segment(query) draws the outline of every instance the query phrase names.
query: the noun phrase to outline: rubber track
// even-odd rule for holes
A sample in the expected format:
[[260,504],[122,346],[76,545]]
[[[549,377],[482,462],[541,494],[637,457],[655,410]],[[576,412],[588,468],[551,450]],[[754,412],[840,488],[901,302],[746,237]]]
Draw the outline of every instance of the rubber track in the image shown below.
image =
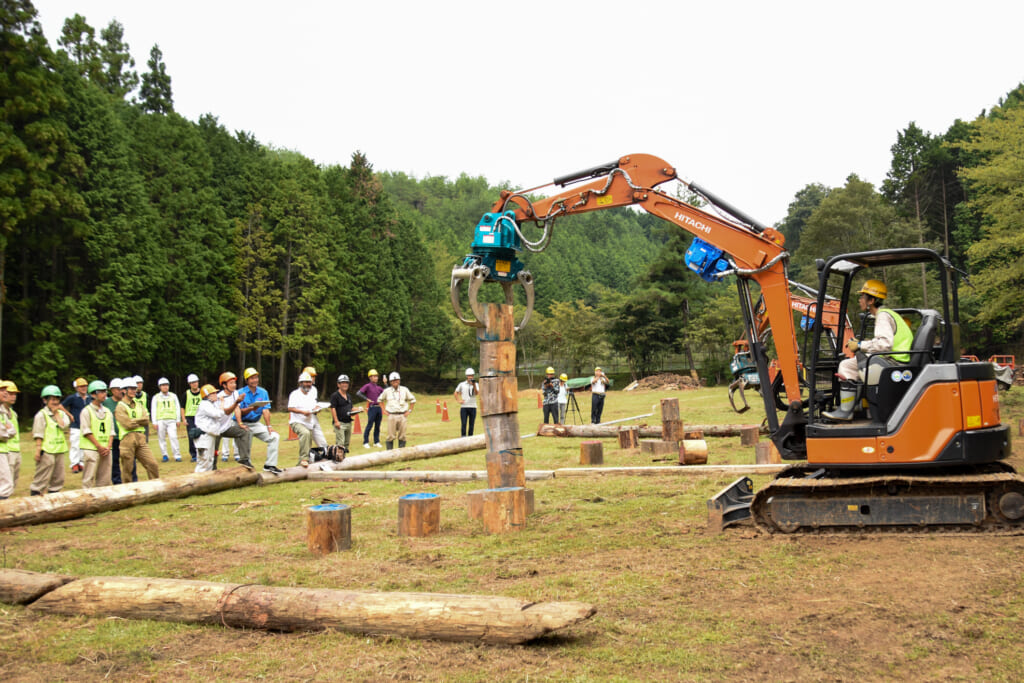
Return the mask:
[[[1007,471],[954,475],[930,475],[892,474],[858,477],[806,478],[802,473],[813,469],[806,466],[797,466],[779,474],[777,478],[756,493],[751,505],[752,516],[757,529],[768,533],[813,535],[832,534],[836,535],[889,534],[947,534],[984,533],[1002,535],[1024,535],[1024,519],[1008,520],[994,513],[999,494],[1008,490],[1016,490],[1024,494],[1024,478],[1007,466],[996,467]],[[922,526],[915,523],[904,525],[844,526],[814,526],[814,520],[792,532],[779,528],[771,518],[767,501],[776,494],[795,493],[813,499],[842,498],[862,492],[884,491],[891,486],[899,487],[901,495],[973,494],[983,492],[986,500],[986,516],[980,524]]]

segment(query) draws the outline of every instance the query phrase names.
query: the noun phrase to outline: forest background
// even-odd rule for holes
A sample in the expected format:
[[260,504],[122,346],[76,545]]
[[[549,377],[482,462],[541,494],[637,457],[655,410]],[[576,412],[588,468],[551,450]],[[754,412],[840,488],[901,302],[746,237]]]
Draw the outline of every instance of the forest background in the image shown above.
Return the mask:
[[[321,166],[293,151],[270,148],[246,132],[226,130],[212,112],[192,122],[175,113],[170,73],[156,44],[144,69],[136,69],[123,28],[116,20],[98,31],[79,15],[68,18],[54,46],[47,42],[29,0],[2,0],[0,107],[0,373],[31,395],[50,382],[68,388],[73,377],[168,376],[179,389],[190,371],[209,379],[223,370],[255,366],[280,400],[305,364],[321,369],[324,382],[345,371],[358,383],[368,369],[413,371],[422,382],[437,382],[476,362],[478,350],[472,331],[455,321],[447,295],[450,270],[467,252],[475,224],[509,184],[472,176],[415,178],[399,172],[375,171],[370,160],[357,151],[348,166]],[[981,356],[1024,351],[1024,84],[1017,85],[972,121],[955,120],[944,133],[923,132],[913,121],[895,135],[890,171],[879,189],[851,174],[841,188],[808,181],[777,225],[787,237],[792,279],[815,285],[814,258],[861,249],[922,245],[939,249],[970,277],[961,291],[964,351]],[[690,237],[642,212],[614,209],[561,220],[548,250],[524,258],[538,283],[536,316],[517,338],[524,372],[551,363],[576,376],[595,364],[618,365],[636,378],[676,363],[714,381],[725,377],[732,341],[742,333],[736,290],[728,280],[710,285],[686,270],[682,259]],[[897,273],[886,278],[896,302],[920,301],[921,279]]]

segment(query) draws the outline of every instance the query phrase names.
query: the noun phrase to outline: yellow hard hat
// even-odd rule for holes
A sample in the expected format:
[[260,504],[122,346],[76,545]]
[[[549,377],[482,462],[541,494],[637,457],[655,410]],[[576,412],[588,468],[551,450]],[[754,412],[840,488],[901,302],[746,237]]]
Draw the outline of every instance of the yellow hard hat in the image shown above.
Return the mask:
[[379,372],[374,369],[370,369],[368,373],[368,377],[370,377],[379,376]]
[[302,372],[307,373],[312,377],[316,377],[317,373],[316,369],[311,366],[307,366],[303,368]]
[[254,367],[249,367],[244,370],[243,374],[243,378],[246,380],[255,375],[259,375],[259,373]]
[[11,393],[20,393],[16,385],[13,381],[7,380],[0,383],[0,389],[5,390]]
[[879,299],[883,299],[887,298],[887,288],[884,282],[876,279],[870,279],[864,283],[863,287],[859,290],[858,294],[865,294]]
[[554,374],[555,372],[554,368],[552,367],[547,367],[547,368],[545,371],[546,374]]
[[568,381],[568,377],[567,374],[563,373],[562,373],[559,378],[560,380],[564,381]]
[[203,385],[200,390],[200,396],[204,399],[217,392],[216,388],[209,384]]
[[74,386],[88,386],[88,382],[85,378],[81,377],[78,377],[74,382]]

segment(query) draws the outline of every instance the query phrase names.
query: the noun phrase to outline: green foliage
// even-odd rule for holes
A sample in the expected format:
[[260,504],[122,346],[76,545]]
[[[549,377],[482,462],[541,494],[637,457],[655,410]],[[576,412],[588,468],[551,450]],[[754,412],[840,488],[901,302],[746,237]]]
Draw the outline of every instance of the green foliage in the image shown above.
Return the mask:
[[785,246],[791,254],[796,252],[799,248],[801,234],[809,218],[831,191],[831,189],[818,183],[810,183],[796,193],[794,200],[789,205],[786,217],[776,227],[781,231],[785,238]]
[[173,101],[170,76],[167,72],[162,53],[158,45],[154,44],[150,52],[150,56],[147,65],[150,70],[142,75],[140,91],[141,105],[144,111],[160,114],[166,114],[173,111]]
[[134,70],[135,62],[130,53],[130,46],[124,40],[124,27],[115,19],[110,22],[106,28],[101,31],[102,44],[100,48],[100,56],[104,65],[104,69],[99,82],[105,90],[116,97],[122,99],[139,85],[139,77]]

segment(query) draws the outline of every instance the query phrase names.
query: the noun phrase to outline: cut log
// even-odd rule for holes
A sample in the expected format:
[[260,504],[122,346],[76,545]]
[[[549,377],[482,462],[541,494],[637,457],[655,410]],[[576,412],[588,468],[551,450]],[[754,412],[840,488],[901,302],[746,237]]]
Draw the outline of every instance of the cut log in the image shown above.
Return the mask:
[[775,474],[785,469],[789,465],[776,465],[772,464],[762,465],[744,464],[746,465],[697,465],[682,467],[677,465],[667,466],[627,467],[567,468],[554,470],[554,478],[575,477],[632,476],[662,476],[667,475],[690,476],[714,476],[719,475],[732,476],[756,474]]
[[73,581],[41,597],[29,608],[40,613],[170,621],[288,632],[333,629],[354,633],[497,644],[518,644],[583,621],[596,613],[594,606],[576,602],[535,603],[506,597],[427,593],[383,593],[219,583],[201,581],[124,577],[93,577]]
[[[312,481],[364,481],[383,480],[406,481],[435,482],[446,482],[487,481],[487,472],[479,470],[441,471],[357,471],[335,472],[310,472],[308,479]],[[527,470],[524,474],[525,481],[535,481],[553,478],[553,470]]]
[[757,444],[759,440],[760,431],[758,427],[754,425],[743,427],[740,433],[741,443],[742,446],[753,446]]
[[760,442],[755,445],[755,462],[758,464],[781,464],[781,457],[773,442],[769,441]]
[[0,603],[11,605],[23,605],[31,603],[44,594],[74,580],[74,577],[54,574],[41,573],[17,569],[0,569]]
[[580,465],[603,465],[603,443],[600,441],[583,441],[580,445]]
[[337,470],[352,470],[363,469],[389,463],[437,457],[482,449],[486,447],[486,440],[484,434],[476,435],[415,446],[375,452],[370,454],[349,457],[335,466]]
[[677,455],[679,451],[679,447],[678,442],[663,441],[663,440],[644,439],[640,441],[640,450],[642,454],[652,456]]
[[671,398],[664,398],[660,400],[661,415],[663,423],[667,421],[680,421],[679,401],[678,398],[673,397]]
[[481,377],[478,383],[480,389],[479,400],[481,418],[495,415],[518,412],[518,390],[516,377],[512,375],[502,375],[500,376],[487,376]]
[[695,431],[685,430],[682,439],[685,440],[704,440],[704,433],[701,431]]
[[620,427],[618,433],[618,441],[620,449],[635,449],[639,448],[639,427],[635,426],[628,426],[626,427]]
[[495,489],[488,489],[484,491],[483,496],[481,519],[486,530],[491,533],[501,533],[525,529],[527,513],[525,487],[504,487]]
[[682,440],[679,444],[679,462],[683,465],[701,465],[707,462],[708,453],[707,442],[704,440]]
[[90,514],[122,509],[134,506],[253,485],[259,480],[260,474],[241,467],[234,467],[201,474],[192,474],[134,483],[66,491],[40,496],[13,498],[0,502],[0,528],[46,523],[80,518]]
[[[481,489],[468,492],[467,497],[467,510],[469,518],[478,520],[482,519],[483,509],[483,493],[489,489]],[[535,498],[533,489],[524,488],[525,495],[526,513],[528,516],[534,514],[535,510]]]
[[[554,436],[592,439],[597,438],[616,438],[619,428],[613,425],[562,425],[540,424],[537,430],[537,435],[550,437]],[[731,437],[740,436],[741,430],[751,425],[702,425],[692,424],[684,426],[687,432],[703,432],[706,437]],[[662,438],[662,430],[660,426],[655,427],[640,425],[639,430],[639,438]],[[767,434],[767,428],[762,428],[760,433]]]
[[398,514],[398,532],[399,536],[422,537],[433,535],[439,532],[441,511],[440,498],[437,494],[429,493],[413,493],[399,497]]
[[522,448],[514,448],[495,453],[486,453],[487,477],[488,483],[491,488],[500,488],[504,486],[515,486],[520,487],[525,485],[525,469]]
[[307,479],[309,472],[308,468],[299,466],[284,469],[281,474],[276,475],[268,472],[261,472],[260,477],[257,483],[260,486],[270,485],[280,483],[299,481]]
[[662,423],[662,440],[672,442],[678,442],[684,438],[684,426],[682,420],[669,420]]
[[323,555],[351,548],[351,508],[346,505],[337,503],[310,506],[306,508],[307,545],[310,551],[318,555]]

